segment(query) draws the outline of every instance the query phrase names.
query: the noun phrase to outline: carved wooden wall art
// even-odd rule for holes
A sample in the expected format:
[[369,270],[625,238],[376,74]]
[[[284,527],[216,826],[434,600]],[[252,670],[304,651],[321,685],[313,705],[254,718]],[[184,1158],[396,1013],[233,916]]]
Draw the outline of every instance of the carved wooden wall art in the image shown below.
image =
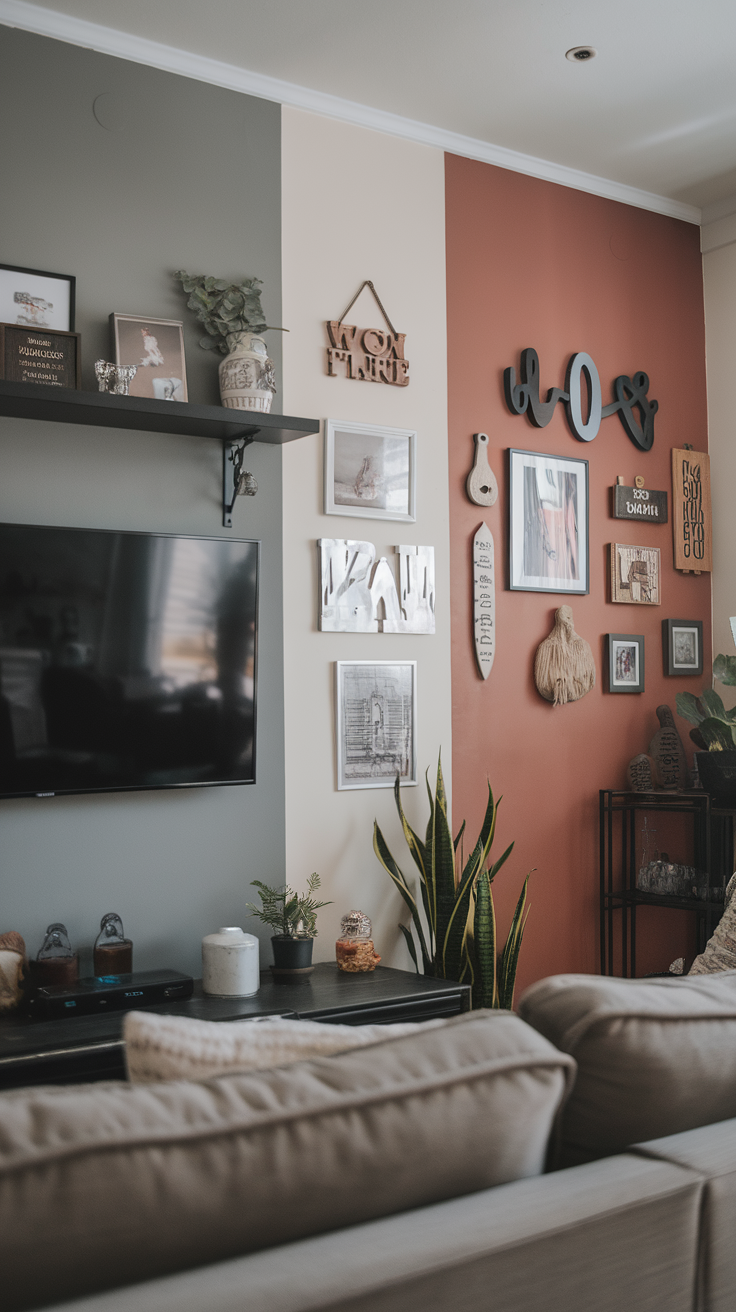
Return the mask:
[[317,544],[319,549],[319,581],[320,593],[319,626],[322,632],[401,633],[435,633],[435,575],[433,546],[395,546],[399,564],[399,585],[397,589],[393,571],[388,559],[382,556],[377,562],[375,545],[366,541],[335,539],[320,539]]
[[[396,333],[371,280],[365,280],[338,321],[326,321],[329,344],[327,354],[327,375],[407,387],[409,381],[409,363],[404,354],[405,334]],[[365,286],[370,289],[383,316],[388,329],[360,328],[342,322]]]
[[627,544],[611,543],[609,547],[610,583],[611,601],[617,603],[626,603],[646,605],[661,605],[660,566],[660,548],[631,546]]
[[589,643],[574,631],[572,607],[564,605],[556,611],[554,626],[550,634],[538,647],[535,659],[534,677],[537,690],[544,699],[558,705],[579,700],[595,686],[596,673],[594,660]]
[[656,712],[660,727],[654,735],[649,745],[648,754],[654,761],[656,783],[663,789],[671,791],[687,789],[689,778],[686,754],[674,721],[673,713],[667,704],[657,707]]
[[654,762],[650,756],[644,753],[639,753],[629,762],[627,773],[630,789],[635,792],[646,793],[655,791],[655,767]]
[[694,451],[690,448],[672,449],[674,567],[686,573],[691,571],[696,574],[712,571],[712,531],[709,457],[707,453]]
[[622,374],[614,380],[613,387],[616,400],[603,407],[600,380],[596,365],[587,353],[579,352],[571,356],[568,364],[565,389],[549,388],[545,402],[540,399],[540,367],[537,352],[532,347],[521,351],[521,381],[517,384],[515,367],[504,370],[504,388],[507,405],[512,414],[526,414],[535,427],[543,428],[550,422],[558,402],[564,403],[571,432],[581,441],[591,441],[597,436],[601,420],[618,412],[624,428],[633,443],[643,451],[651,450],[654,438],[654,417],[658,409],[658,401],[648,399],[649,378],[646,373],[639,372],[630,377]]
[[644,478],[640,476],[635,477],[635,486],[631,487],[624,484],[623,477],[619,476],[617,483],[612,489],[613,497],[612,516],[617,519],[645,521],[664,524],[668,522],[668,497],[666,491],[647,490],[644,486]]
[[497,481],[488,461],[489,437],[484,433],[474,434],[475,450],[474,464],[466,480],[466,491],[469,498],[474,504],[481,506],[492,506],[496,502],[498,495],[498,488]]
[[473,562],[474,608],[473,613],[475,649],[477,663],[482,679],[487,679],[493,664],[495,653],[495,597],[494,542],[488,526],[483,522],[475,534],[473,545]]

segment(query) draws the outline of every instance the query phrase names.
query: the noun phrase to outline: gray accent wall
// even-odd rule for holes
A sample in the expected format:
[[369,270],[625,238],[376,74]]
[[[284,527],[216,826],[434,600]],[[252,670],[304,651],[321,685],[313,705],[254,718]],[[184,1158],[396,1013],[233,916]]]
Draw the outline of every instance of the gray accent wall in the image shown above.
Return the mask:
[[[93,361],[110,355],[108,317],[112,311],[184,320],[190,401],[217,404],[217,354],[196,345],[201,335],[171,274],[178,268],[230,278],[257,276],[264,281],[264,305],[269,323],[281,324],[280,113],[279,105],[0,26],[0,174],[3,192],[0,262],[77,275],[77,328],[82,334],[83,389],[95,389]],[[259,481],[258,497],[237,500],[232,534],[262,540],[257,780],[255,785],[0,802],[0,931],[19,930],[34,956],[49,921],[64,920],[91,971],[90,950],[104,912],[118,911],[135,946],[135,967],[170,966],[199,974],[201,936],[223,924],[246,923],[251,878],[284,881],[284,777],[281,452],[255,444],[244,461]],[[221,447],[204,439],[57,425],[1,418],[0,423],[0,521],[228,536],[221,526]],[[280,379],[280,334],[266,338]]]

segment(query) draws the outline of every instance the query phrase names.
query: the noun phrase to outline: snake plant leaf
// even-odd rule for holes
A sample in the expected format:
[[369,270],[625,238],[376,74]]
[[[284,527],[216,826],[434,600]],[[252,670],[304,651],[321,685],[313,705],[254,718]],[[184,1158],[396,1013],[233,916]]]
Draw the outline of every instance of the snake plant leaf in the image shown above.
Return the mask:
[[489,872],[489,878],[491,882],[494,880],[496,875],[510,855],[515,845],[513,841],[495,864],[491,868]]
[[512,922],[501,958],[498,989],[499,995],[498,1004],[501,1009],[512,1010],[519,955],[529,910],[526,905],[531,870],[527,875],[513,915]]
[[465,830],[466,826],[466,822],[464,819],[459,830],[454,840],[454,847],[456,853],[458,848],[458,847],[462,840]]
[[421,880],[426,884],[427,855],[426,846],[410,826],[405,816],[401,800],[400,781],[400,776],[397,772],[394,788],[394,796],[405,839],[415,862],[419,870]]
[[727,656],[720,654],[716,656],[713,665],[713,673],[715,678],[727,686],[736,686],[736,656]]
[[732,726],[725,722],[714,717],[708,717],[699,724],[699,732],[707,744],[709,751],[726,750],[733,750],[735,745]]
[[706,715],[721,720],[725,720],[726,716],[725,706],[719,694],[714,689],[704,689],[700,698],[700,704],[704,708]]
[[488,873],[485,869],[480,872],[477,883],[474,929],[474,957],[477,970],[473,993],[473,1008],[493,1008],[497,1005],[496,956],[496,935],[495,912]]
[[447,815],[447,805],[441,768],[439,763],[438,768],[431,848],[429,855],[429,868],[428,891],[435,941],[436,971],[440,974],[442,966],[442,951],[455,902],[455,870],[453,841]]
[[389,874],[410,911],[422,954],[425,974],[432,974],[432,954],[428,949],[416,901],[407,884],[406,879],[394,860],[377,823],[374,823],[374,850],[380,862]]
[[692,693],[688,692],[677,693],[676,700],[676,708],[678,715],[694,725],[698,727],[705,717],[704,712],[700,709],[698,701]]
[[489,833],[484,847],[479,850],[474,865],[469,861],[456,892],[455,902],[441,948],[442,954],[443,976],[448,979],[460,979],[462,972],[465,953],[464,943],[470,898],[480,873],[486,863],[493,835]]
[[462,876],[472,867],[477,865],[479,855],[484,847],[489,848],[492,844],[495,833],[498,804],[494,800],[490,783],[488,783],[488,801],[484,818],[477,841],[469,857]]
[[399,922],[398,928],[402,933],[411,957],[414,963],[417,976],[419,973],[419,968],[416,950],[412,934],[409,930],[403,923]]

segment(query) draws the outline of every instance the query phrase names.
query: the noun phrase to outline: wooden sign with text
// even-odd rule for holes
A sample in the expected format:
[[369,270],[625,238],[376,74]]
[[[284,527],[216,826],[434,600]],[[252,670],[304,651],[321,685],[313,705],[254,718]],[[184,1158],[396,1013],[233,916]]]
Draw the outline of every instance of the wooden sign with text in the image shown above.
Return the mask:
[[0,324],[0,377],[8,381],[28,382],[79,389],[80,385],[80,334],[57,330],[33,328],[9,324]]
[[686,449],[672,448],[674,568],[687,572],[712,572],[712,523],[709,457],[707,453]]
[[625,520],[645,520],[656,523],[668,523],[668,499],[666,491],[649,490],[641,486],[631,487],[617,483],[613,488],[613,518]]
[[[365,279],[338,321],[326,321],[329,343],[327,350],[328,375],[405,387],[409,382],[409,364],[404,355],[405,334],[397,333],[388,316],[372,281]],[[369,289],[386,323],[386,329],[358,328],[343,321],[365,288]]]

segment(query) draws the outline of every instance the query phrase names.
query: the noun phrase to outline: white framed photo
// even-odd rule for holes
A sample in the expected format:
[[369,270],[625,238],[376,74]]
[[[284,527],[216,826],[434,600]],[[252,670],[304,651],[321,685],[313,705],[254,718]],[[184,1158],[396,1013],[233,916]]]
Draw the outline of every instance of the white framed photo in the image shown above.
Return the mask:
[[403,785],[417,785],[416,743],[416,661],[367,661],[347,662],[337,661],[336,669],[337,789],[392,788],[398,774]]
[[510,590],[527,590],[554,593],[588,594],[589,588],[588,505],[588,460],[511,449],[509,453],[510,476],[509,557]]
[[409,522],[416,520],[416,431],[327,419],[325,423],[324,454],[324,513],[329,514]]
[[137,371],[129,386],[129,395],[161,400],[186,402],[188,398],[182,322],[113,313],[110,317],[113,350],[115,365],[136,366]]

